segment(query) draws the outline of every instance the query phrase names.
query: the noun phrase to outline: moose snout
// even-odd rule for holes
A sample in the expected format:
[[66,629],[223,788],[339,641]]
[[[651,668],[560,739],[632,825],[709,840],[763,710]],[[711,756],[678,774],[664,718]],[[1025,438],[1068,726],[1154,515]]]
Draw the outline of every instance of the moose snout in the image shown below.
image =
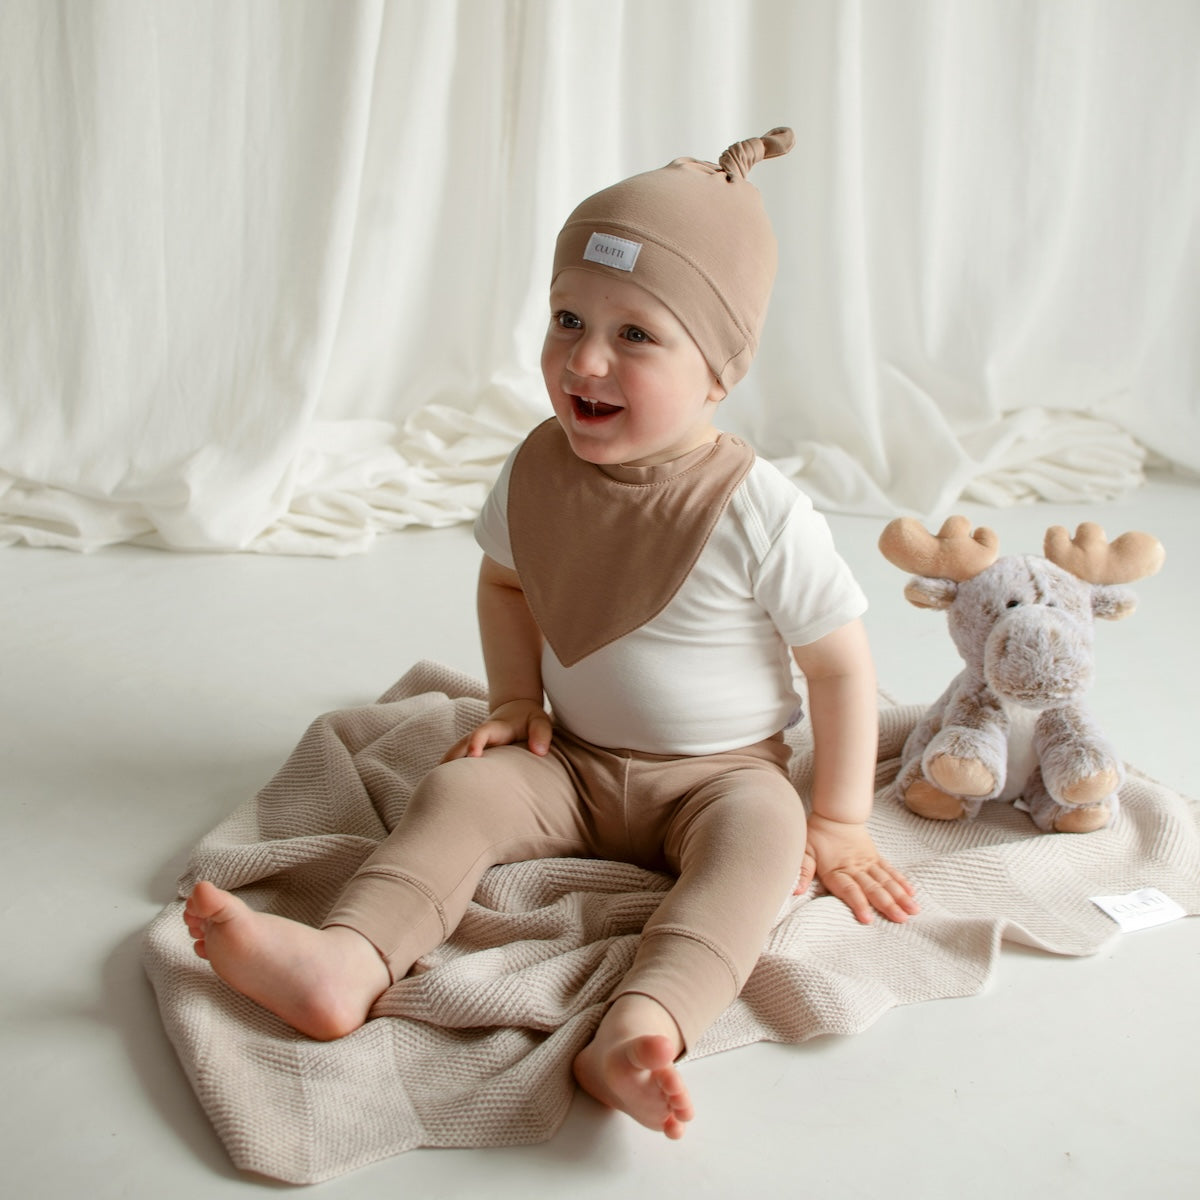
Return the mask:
[[1014,609],[996,623],[985,643],[984,670],[986,681],[999,696],[1026,707],[1044,708],[1065,702],[1085,690],[1092,680],[1092,656],[1090,630],[1060,608],[1037,604],[1027,604]]

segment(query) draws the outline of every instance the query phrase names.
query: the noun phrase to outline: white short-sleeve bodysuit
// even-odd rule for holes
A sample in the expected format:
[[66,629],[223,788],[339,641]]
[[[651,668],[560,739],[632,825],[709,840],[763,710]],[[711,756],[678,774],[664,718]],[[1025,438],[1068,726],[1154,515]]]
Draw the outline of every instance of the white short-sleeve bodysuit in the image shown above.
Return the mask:
[[[669,755],[709,754],[748,745],[777,733],[800,717],[790,647],[811,643],[861,615],[867,607],[865,596],[835,548],[826,522],[803,493],[767,461],[757,458],[731,495],[689,574],[662,611],[644,624],[566,667],[547,642],[543,650],[542,679],[554,718],[579,737],[598,746]],[[484,552],[503,566],[516,568],[508,528],[508,488],[518,450],[508,459],[475,525],[475,536]],[[623,482],[637,481],[637,469],[599,467],[576,459],[580,472],[602,471]],[[588,594],[572,598],[573,620],[590,621]],[[618,491],[612,503],[637,503],[636,488]],[[587,528],[580,528],[579,546],[587,546]],[[539,502],[553,507],[556,496],[547,494]],[[536,486],[536,480],[524,478],[521,486]]]

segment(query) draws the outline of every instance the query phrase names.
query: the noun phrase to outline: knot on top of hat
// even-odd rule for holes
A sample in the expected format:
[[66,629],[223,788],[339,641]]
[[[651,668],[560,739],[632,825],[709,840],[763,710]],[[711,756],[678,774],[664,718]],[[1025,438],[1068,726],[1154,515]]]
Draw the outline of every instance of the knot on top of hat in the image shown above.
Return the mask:
[[751,138],[731,145],[721,156],[718,164],[729,180],[745,179],[753,166],[763,159],[781,156],[789,152],[793,146],[795,139],[792,130],[786,127],[777,127],[760,137]]

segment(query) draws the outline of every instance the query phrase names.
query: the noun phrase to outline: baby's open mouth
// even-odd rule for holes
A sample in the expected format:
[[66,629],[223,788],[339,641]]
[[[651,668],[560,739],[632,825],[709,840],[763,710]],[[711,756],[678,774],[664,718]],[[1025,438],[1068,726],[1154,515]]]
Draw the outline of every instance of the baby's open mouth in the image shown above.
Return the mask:
[[581,419],[594,419],[608,417],[622,411],[620,407],[578,396],[572,397],[575,414]]

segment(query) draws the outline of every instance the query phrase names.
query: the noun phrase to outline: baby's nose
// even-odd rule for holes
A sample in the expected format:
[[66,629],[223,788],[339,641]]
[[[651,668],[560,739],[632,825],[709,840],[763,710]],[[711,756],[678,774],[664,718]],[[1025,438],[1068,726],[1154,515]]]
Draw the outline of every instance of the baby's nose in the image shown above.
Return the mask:
[[596,378],[607,374],[608,358],[602,343],[598,338],[591,336],[584,336],[575,343],[567,360],[567,367],[574,374],[582,378]]

